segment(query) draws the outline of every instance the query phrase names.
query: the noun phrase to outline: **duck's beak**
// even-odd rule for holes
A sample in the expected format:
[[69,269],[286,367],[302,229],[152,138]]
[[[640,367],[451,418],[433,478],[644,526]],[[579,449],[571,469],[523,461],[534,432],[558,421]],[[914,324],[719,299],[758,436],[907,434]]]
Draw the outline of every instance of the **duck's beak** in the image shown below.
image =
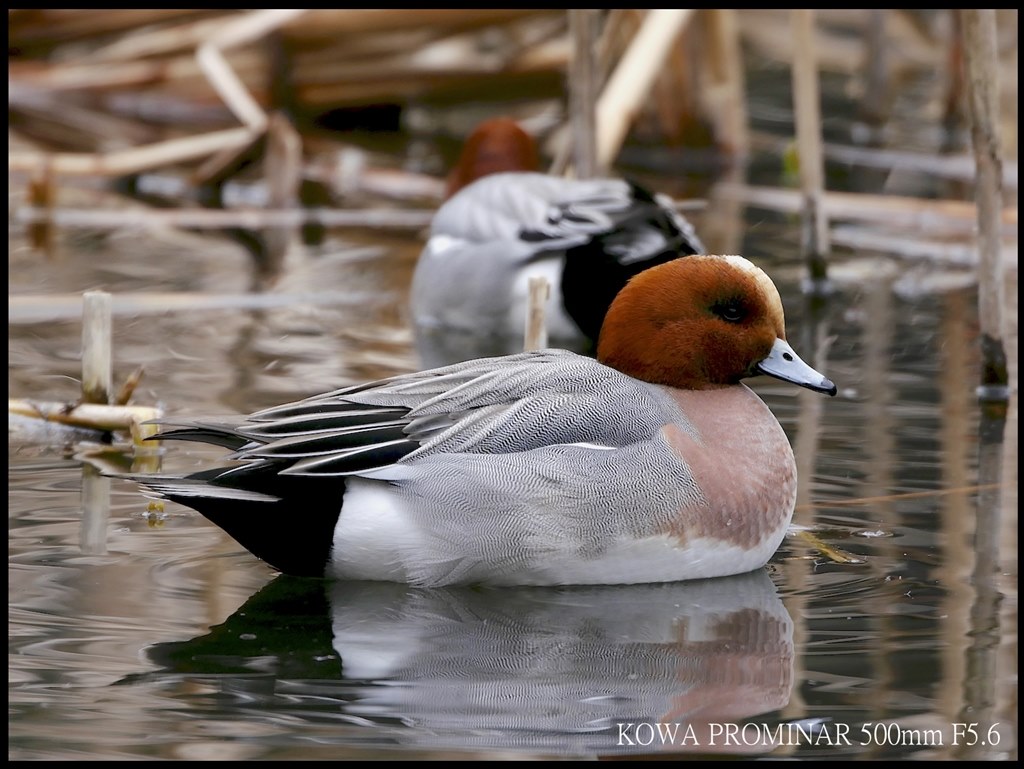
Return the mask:
[[768,356],[755,366],[757,372],[819,392],[826,393],[832,396],[836,395],[837,389],[836,385],[802,360],[785,340],[777,338]]

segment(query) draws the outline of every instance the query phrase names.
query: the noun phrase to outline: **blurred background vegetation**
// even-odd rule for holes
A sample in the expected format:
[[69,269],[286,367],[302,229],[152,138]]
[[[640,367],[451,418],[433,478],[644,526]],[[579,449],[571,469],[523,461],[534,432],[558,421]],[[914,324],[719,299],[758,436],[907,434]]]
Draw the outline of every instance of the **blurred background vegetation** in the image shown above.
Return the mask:
[[[124,179],[143,172],[183,174],[187,187],[219,184],[263,154],[256,145],[277,113],[302,137],[299,171],[285,170],[305,182],[305,203],[342,202],[346,195],[379,191],[387,197],[437,199],[441,188],[427,179],[373,174],[381,165],[440,179],[447,170],[461,141],[481,119],[502,113],[520,119],[537,138],[554,170],[565,170],[573,143],[571,94],[581,84],[572,69],[574,38],[570,13],[563,10],[350,10],[243,11],[159,10],[9,10],[9,168],[15,190],[34,184],[36,202],[53,202],[44,180],[83,184],[85,179]],[[653,20],[642,10],[593,11],[593,101],[597,101],[598,144],[624,120],[623,136],[602,152],[601,172],[620,162],[674,163],[688,168],[744,162],[753,148],[791,149],[749,127],[759,96],[747,89],[750,69],[775,70],[787,77],[794,53],[808,46],[795,38],[789,10],[673,11]],[[899,148],[937,154],[961,153],[967,148],[962,41],[955,11],[823,10],[814,13],[813,51],[821,78],[840,78],[843,96],[859,104],[858,135],[842,137],[850,146]],[[1016,159],[1017,10],[998,11],[1001,146],[1006,157]],[[898,136],[887,119],[911,94],[920,112],[917,136]],[[646,24],[670,28],[670,45],[654,48]],[[612,88],[615,75],[625,76],[625,87]],[[823,132],[830,139],[827,102]]]
[[[657,177],[662,192],[719,207],[736,204],[817,217],[804,248],[827,253],[830,243],[961,265],[984,265],[986,249],[976,245],[979,216],[972,184],[983,149],[971,138],[970,98],[986,90],[996,122],[988,129],[997,167],[987,172],[1002,185],[992,211],[996,253],[1008,237],[1016,276],[1017,10],[994,11],[993,66],[980,77],[971,74],[970,10],[573,10],[547,9],[213,10],[9,10],[9,167],[11,232],[34,250],[53,254],[68,231],[101,233],[125,227],[174,226],[226,233],[252,256],[250,288],[266,289],[276,284],[299,233],[305,246],[320,244],[329,228],[366,228],[421,234],[444,195],[444,179],[464,139],[485,117],[513,116],[539,141],[546,168],[554,172]],[[739,237],[708,230],[703,239],[721,252],[735,250]],[[812,106],[811,133],[800,132],[801,103]],[[815,191],[804,171],[825,163]],[[1003,279],[1001,269],[990,269],[991,285]]]

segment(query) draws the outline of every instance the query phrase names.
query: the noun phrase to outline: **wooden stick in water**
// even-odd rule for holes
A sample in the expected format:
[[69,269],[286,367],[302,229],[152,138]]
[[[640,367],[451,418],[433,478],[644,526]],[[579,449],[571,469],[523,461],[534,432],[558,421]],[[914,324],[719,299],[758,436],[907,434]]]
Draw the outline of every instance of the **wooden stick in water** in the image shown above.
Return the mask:
[[529,279],[529,294],[524,341],[524,350],[528,351],[546,348],[548,344],[548,338],[546,322],[546,307],[550,294],[550,284],[544,276],[536,276]]
[[[88,404],[72,405],[59,402],[47,402],[24,399],[9,399],[9,412],[26,417],[41,419],[61,424],[104,431],[132,431],[134,422],[143,422],[159,418],[162,414],[161,410],[155,407]],[[152,435],[155,431],[154,426],[144,424],[142,432]]]
[[979,318],[981,330],[982,376],[978,395],[982,400],[1006,402],[1009,397],[1007,357],[1004,342],[1004,306],[1003,297],[1004,271],[1000,222],[1002,203],[1002,162],[999,137],[998,77],[999,73],[995,9],[965,9],[957,11],[961,16],[964,44],[965,65],[972,139],[977,170],[975,193],[977,205],[979,265]]

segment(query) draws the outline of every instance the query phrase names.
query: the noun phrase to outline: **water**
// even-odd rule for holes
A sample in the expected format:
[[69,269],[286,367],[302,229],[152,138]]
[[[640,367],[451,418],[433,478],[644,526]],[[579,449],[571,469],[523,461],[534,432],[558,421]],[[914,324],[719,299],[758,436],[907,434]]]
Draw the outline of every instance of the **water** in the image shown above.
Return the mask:
[[[24,759],[299,759],[654,756],[672,752],[806,758],[1008,758],[1016,756],[1016,415],[1005,423],[982,415],[973,393],[979,378],[975,288],[961,273],[912,266],[878,255],[839,252],[833,273],[838,293],[816,308],[800,294],[797,222],[762,212],[740,211],[740,229],[713,209],[698,217],[698,228],[718,250],[738,250],[764,266],[780,285],[793,347],[840,386],[834,400],[765,379],[750,381],[779,417],[795,448],[801,481],[794,530],[766,570],[734,578],[672,585],[596,588],[423,590],[386,584],[338,583],[277,577],[204,519],[184,508],[151,509],[135,485],[102,477],[94,468],[126,465],[116,448],[13,422],[9,445],[9,757]],[[212,309],[134,312],[114,318],[117,375],[146,366],[136,402],[159,403],[175,417],[244,412],[343,385],[419,367],[403,309],[417,237],[351,232],[293,265],[279,291],[299,294],[343,288],[353,301],[252,310]],[[186,234],[121,233],[105,238],[71,236],[58,263],[31,253],[12,231],[11,295],[106,290],[244,292],[248,279],[245,255],[227,243]],[[9,324],[10,395],[69,401],[76,396],[80,328],[72,318]],[[220,455],[216,449],[178,443],[161,458],[163,470],[185,472]]]

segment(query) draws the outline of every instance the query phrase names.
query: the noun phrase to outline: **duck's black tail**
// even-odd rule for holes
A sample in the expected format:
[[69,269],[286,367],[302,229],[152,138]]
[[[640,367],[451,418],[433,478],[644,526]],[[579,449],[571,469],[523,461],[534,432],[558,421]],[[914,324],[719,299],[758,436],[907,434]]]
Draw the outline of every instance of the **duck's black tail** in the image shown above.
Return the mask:
[[176,428],[157,433],[152,439],[197,441],[229,449],[236,466],[221,466],[182,477],[157,474],[128,476],[163,497],[194,509],[227,532],[250,552],[287,574],[322,577],[331,556],[335,529],[351,475],[389,465],[421,446],[419,440],[406,435],[409,408],[393,406],[370,406],[345,400],[344,396],[369,386],[363,385],[260,411],[247,417],[211,422],[159,423]]
[[291,575],[323,577],[330,558],[335,528],[341,510],[347,479],[339,476],[320,479],[279,474],[281,464],[273,461],[226,469],[222,467],[201,471],[184,477],[155,474],[129,477],[165,498],[194,509],[225,531],[241,545],[274,568]]

